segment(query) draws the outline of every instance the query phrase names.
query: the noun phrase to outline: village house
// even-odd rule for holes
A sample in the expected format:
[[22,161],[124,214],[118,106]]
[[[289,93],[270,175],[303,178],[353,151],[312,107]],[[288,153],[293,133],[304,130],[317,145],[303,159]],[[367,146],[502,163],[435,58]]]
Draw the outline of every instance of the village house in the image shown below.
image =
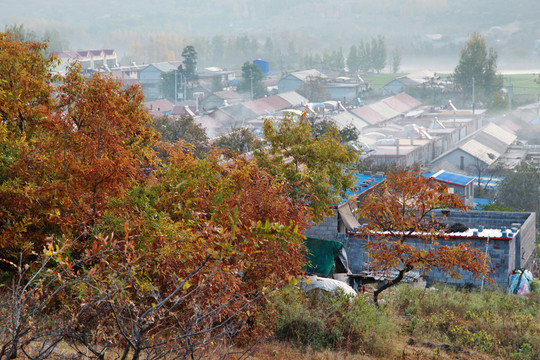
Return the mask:
[[384,96],[395,95],[406,91],[411,88],[414,88],[419,86],[436,82],[436,74],[432,71],[426,70],[422,70],[417,72],[395,78],[386,84],[382,88],[382,93]]
[[[449,226],[458,223],[464,225],[468,230],[448,234],[448,241],[456,243],[468,242],[473,246],[487,252],[491,259],[489,264],[495,286],[501,289],[506,289],[510,273],[516,268],[533,269],[536,257],[536,249],[535,244],[536,234],[535,213],[529,213],[473,211],[466,212],[449,209],[433,211],[433,215],[441,222]],[[356,175],[356,185],[348,199],[335,206],[335,216],[328,217],[321,223],[313,226],[305,232],[306,236],[317,239],[336,240],[344,243],[351,272],[357,274],[365,270],[369,260],[364,249],[365,241],[359,237],[356,231],[363,221],[357,214],[363,198],[384,181],[384,174],[380,173],[374,174],[366,173]],[[445,172],[424,174],[443,183],[448,189],[453,188],[455,193],[464,194],[466,201],[470,201],[474,178],[466,177]],[[461,278],[456,280],[439,270],[432,270],[423,275],[429,285],[438,282],[460,286],[481,286],[482,280],[472,278],[471,274],[463,272]],[[413,236],[407,241],[418,246],[425,246]],[[491,283],[486,279],[486,285]]]
[[278,85],[278,93],[283,93],[292,91],[296,91],[302,87],[305,83],[311,80],[320,78],[326,80],[327,76],[315,69],[310,69],[312,70],[307,70],[295,72],[290,73],[279,80]]
[[[179,62],[161,62],[147,65],[146,67],[139,72],[139,82],[141,85],[144,96],[147,101],[155,100],[163,97],[162,94],[161,83],[163,74],[178,70],[179,66],[183,63]],[[180,75],[178,82],[180,89],[181,80]]]
[[144,108],[149,111],[152,115],[156,116],[160,116],[168,114],[171,114],[173,109],[173,105],[169,100],[165,99],[158,99],[160,100],[149,101],[144,103]]
[[118,65],[117,52],[113,49],[95,49],[93,50],[72,50],[55,52],[51,53],[60,59],[60,63],[57,70],[61,72],[66,70],[68,65],[73,62],[77,62],[80,63],[83,71],[88,70],[97,70],[102,67],[112,68]]
[[445,164],[450,163],[462,173],[479,174],[486,171],[495,164],[497,160],[503,156],[511,145],[517,140],[517,136],[493,123],[491,123],[471,134],[462,140],[454,147],[432,160],[430,164],[430,169],[439,169],[441,162]]
[[407,113],[421,106],[421,102],[405,93],[400,93],[400,94],[386,98],[370,105],[362,106],[351,110],[352,113],[364,121],[372,126],[380,127],[387,125],[390,121],[399,119],[406,116]]
[[219,91],[212,93],[201,100],[202,107],[206,110],[212,110],[224,106],[231,105],[239,103],[243,101],[242,96],[236,92],[231,90],[225,90],[223,91]]
[[427,178],[432,178],[436,180],[436,181],[445,185],[448,193],[457,195],[457,196],[461,197],[465,205],[469,207],[475,207],[474,198],[474,185],[475,179],[474,177],[457,174],[453,173],[443,170],[438,170],[440,171],[423,174]]
[[[509,276],[514,269],[519,268],[532,271],[536,260],[535,236],[536,238],[535,213],[468,211],[440,210],[433,213],[436,218],[449,225],[456,224],[462,224],[469,229],[464,231],[447,234],[448,238],[443,243],[459,245],[464,242],[488,254],[490,258],[489,267],[491,273],[490,277],[496,287],[502,290],[507,289]],[[365,241],[357,235],[355,231],[351,231],[342,241],[346,249],[352,273],[360,273],[369,261],[364,247]],[[428,286],[438,282],[461,287],[480,287],[483,279],[474,279],[469,272],[461,272],[461,278],[454,279],[442,271],[434,268],[423,275]],[[413,235],[406,242],[418,247],[425,247],[424,243]],[[485,279],[485,286],[490,286],[490,279]],[[449,212],[443,217],[442,211]]]

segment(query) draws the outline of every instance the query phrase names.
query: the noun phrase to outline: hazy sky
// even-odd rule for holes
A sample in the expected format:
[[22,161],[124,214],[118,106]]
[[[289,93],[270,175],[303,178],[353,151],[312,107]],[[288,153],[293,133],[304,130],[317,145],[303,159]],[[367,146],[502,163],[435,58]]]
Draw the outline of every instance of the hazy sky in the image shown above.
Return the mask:
[[288,42],[294,42],[297,48],[312,51],[342,47],[345,53],[351,45],[379,34],[384,35],[390,47],[399,47],[403,54],[403,67],[423,67],[426,61],[432,69],[451,68],[459,56],[459,48],[472,32],[480,32],[486,39],[489,45],[499,52],[501,69],[538,67],[537,41],[540,37],[539,19],[540,0],[513,0],[344,0],[340,2],[325,0],[197,0],[161,0],[157,2],[142,0],[95,0],[91,1],[67,0],[0,0],[0,21],[1,25],[22,24],[40,35],[47,31],[53,31],[72,48],[90,48],[111,47],[118,48],[120,53],[129,53],[134,48],[127,45],[126,38],[133,39],[138,36],[143,40],[149,33],[189,40],[204,37],[210,40],[214,35],[232,36],[247,35],[261,41],[270,38],[284,50]]

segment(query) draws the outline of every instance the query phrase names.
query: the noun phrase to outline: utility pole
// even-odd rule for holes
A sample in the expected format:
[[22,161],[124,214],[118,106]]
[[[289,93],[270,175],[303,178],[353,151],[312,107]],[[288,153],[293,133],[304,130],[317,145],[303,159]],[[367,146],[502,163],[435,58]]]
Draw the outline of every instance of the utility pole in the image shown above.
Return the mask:
[[177,71],[178,71],[176,68],[175,73],[175,84],[174,101],[174,105],[177,105],[178,92],[177,87]]
[[509,107],[509,111],[511,114],[512,110],[512,104],[513,90],[513,86],[512,81],[510,76],[509,81],[510,83],[508,87],[508,91]]
[[472,113],[474,116],[475,112],[475,79],[473,75],[472,80]]
[[251,99],[253,102],[253,70],[254,69],[250,68],[250,83],[251,85],[250,90]]

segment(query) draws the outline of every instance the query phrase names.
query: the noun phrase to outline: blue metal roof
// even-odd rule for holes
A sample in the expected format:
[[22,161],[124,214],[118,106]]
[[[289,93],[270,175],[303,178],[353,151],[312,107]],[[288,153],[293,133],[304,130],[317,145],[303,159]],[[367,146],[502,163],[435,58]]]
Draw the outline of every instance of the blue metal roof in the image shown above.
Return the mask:
[[429,178],[433,178],[440,181],[457,185],[464,186],[468,185],[476,179],[473,177],[452,173],[441,170],[441,171],[429,173],[424,174],[424,177]]
[[[355,179],[353,188],[349,189],[345,199],[342,199],[342,203],[353,197],[358,195],[374,186],[384,180],[386,176],[383,173],[371,174],[356,173],[358,174],[354,174]],[[476,177],[466,176],[448,172],[441,170],[441,171],[422,174],[426,178],[432,177],[439,181],[462,186],[465,186],[474,181]]]
[[487,205],[491,204],[491,200],[483,198],[474,198],[475,205],[476,203],[475,209],[480,210],[484,208]]
[[364,191],[372,187],[376,184],[382,181],[386,177],[383,175],[378,175],[362,174],[358,173],[354,175],[355,179],[353,188],[350,189],[347,194],[349,198],[360,194]]

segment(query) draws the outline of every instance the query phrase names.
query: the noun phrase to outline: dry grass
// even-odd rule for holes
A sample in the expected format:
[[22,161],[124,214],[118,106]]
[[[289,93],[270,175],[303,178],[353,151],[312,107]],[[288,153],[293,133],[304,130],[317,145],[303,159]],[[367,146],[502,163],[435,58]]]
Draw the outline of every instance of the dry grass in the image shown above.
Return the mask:
[[392,346],[394,347],[393,352],[397,354],[389,358],[386,354],[379,357],[372,355],[351,354],[345,351],[336,351],[326,350],[316,351],[310,348],[299,348],[285,342],[274,341],[261,344],[256,347],[252,355],[247,358],[250,360],[273,360],[277,359],[284,360],[368,360],[379,359],[422,360],[431,360],[435,359],[444,360],[467,360],[471,359],[484,360],[493,359],[493,357],[473,351],[463,351],[459,353],[452,351],[447,351],[440,347],[436,347],[430,344],[420,344],[408,345],[408,338],[400,336]]

